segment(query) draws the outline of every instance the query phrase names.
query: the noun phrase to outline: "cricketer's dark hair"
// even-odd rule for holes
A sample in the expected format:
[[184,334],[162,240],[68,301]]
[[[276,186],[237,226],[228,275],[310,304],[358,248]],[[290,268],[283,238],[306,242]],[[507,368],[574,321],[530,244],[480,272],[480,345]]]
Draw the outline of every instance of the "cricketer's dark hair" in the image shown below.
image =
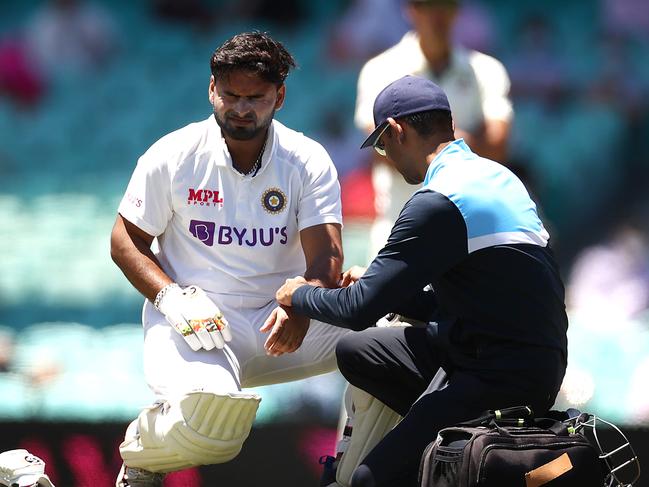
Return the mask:
[[451,111],[439,109],[420,112],[404,116],[403,120],[415,129],[418,134],[423,137],[428,137],[434,133],[447,132],[453,133],[453,124]]
[[216,49],[212,55],[210,65],[212,74],[216,80],[221,78],[236,70],[246,70],[257,74],[266,81],[279,85],[283,84],[290,70],[296,67],[296,63],[293,57],[280,42],[273,39],[266,33],[255,31],[235,35]]

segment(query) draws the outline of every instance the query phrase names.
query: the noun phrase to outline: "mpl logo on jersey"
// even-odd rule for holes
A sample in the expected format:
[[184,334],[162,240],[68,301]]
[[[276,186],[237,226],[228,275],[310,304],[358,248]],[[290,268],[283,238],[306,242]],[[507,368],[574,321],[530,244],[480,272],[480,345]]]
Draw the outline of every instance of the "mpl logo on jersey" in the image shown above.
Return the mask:
[[187,205],[214,206],[218,205],[222,208],[224,200],[219,190],[200,189],[189,188],[188,190]]

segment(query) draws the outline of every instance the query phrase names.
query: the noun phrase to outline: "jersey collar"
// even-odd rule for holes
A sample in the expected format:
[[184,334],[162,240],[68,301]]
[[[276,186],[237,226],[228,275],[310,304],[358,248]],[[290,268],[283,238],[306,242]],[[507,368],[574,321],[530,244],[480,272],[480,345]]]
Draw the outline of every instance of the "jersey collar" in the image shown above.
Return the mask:
[[[216,121],[214,114],[209,117],[208,124],[208,145],[215,153],[221,156],[214,158],[215,165],[226,166],[243,178],[250,177],[242,175],[234,169],[231,156],[221,130]],[[273,156],[276,146],[276,132],[275,127],[278,122],[274,119],[269,127],[267,137],[268,137],[261,163],[261,168],[257,171],[256,176],[264,172],[265,168],[272,162]]]

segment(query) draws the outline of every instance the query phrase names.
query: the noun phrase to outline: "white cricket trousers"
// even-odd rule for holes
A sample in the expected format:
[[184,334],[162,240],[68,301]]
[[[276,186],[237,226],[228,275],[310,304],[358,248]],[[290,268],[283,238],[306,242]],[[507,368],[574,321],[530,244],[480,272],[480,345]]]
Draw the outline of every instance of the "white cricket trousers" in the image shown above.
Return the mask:
[[185,341],[147,299],[143,309],[144,343],[144,369],[146,381],[159,400],[197,390],[215,393],[235,392],[245,388],[297,380],[336,370],[335,348],[338,341],[348,330],[312,320],[307,334],[300,348],[295,352],[275,357],[267,355],[263,345],[268,335],[258,331],[277,304],[267,298],[210,294],[230,324],[233,338],[222,351],[218,349],[193,351]]

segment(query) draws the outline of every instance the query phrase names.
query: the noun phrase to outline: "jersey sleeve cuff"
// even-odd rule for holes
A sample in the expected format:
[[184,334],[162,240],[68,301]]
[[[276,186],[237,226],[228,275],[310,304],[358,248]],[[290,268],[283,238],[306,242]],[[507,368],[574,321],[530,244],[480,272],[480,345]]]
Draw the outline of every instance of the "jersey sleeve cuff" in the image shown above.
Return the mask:
[[326,214],[324,215],[320,215],[302,220],[298,220],[298,230],[301,231],[307,228],[321,224],[325,224],[330,223],[343,225],[341,216],[337,214]]
[[153,237],[157,237],[163,233],[160,231],[152,225],[140,217],[132,214],[125,210],[120,206],[118,212],[122,217],[142,230]]

